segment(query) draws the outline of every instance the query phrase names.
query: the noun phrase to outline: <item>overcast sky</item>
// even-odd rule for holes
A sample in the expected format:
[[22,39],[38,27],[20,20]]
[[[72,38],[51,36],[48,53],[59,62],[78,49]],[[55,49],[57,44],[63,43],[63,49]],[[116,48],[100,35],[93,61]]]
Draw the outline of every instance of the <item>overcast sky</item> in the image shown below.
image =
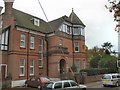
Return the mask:
[[[118,40],[117,32],[115,32],[114,27],[115,29],[116,22],[114,21],[113,14],[108,11],[104,6],[109,4],[107,1],[109,0],[40,0],[40,1],[45,12],[49,21],[53,20],[65,15],[69,16],[72,11],[72,7],[74,10],[74,11],[76,14],[82,21],[86,26],[85,30],[86,34],[86,45],[90,48],[94,47],[95,46],[101,47],[101,43],[102,44],[107,41],[112,43],[114,46],[113,50],[114,48],[117,52]],[[16,9],[20,10],[38,17],[47,21],[38,2],[38,0],[15,0],[14,3],[13,7]],[[0,0],[0,6],[4,7],[4,3],[3,0]],[[4,12],[4,11],[5,10],[1,11]]]

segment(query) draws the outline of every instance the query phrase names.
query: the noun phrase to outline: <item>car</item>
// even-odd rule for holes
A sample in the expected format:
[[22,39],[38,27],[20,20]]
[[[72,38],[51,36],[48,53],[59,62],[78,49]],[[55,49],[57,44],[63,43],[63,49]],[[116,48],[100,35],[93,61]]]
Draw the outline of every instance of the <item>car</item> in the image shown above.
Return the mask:
[[102,83],[104,87],[107,86],[117,86],[117,88],[120,84],[120,74],[118,73],[113,73],[111,74],[104,74],[102,77]]
[[30,87],[34,87],[40,89],[41,89],[42,86],[46,83],[50,81],[50,79],[46,77],[31,77],[31,78],[25,81],[25,86]]
[[75,89],[76,90],[82,90],[80,89],[85,90],[87,89],[87,86],[80,84],[82,85],[78,85],[75,81],[71,80],[62,80],[60,81],[53,81],[49,82],[44,85],[42,90],[71,90]]

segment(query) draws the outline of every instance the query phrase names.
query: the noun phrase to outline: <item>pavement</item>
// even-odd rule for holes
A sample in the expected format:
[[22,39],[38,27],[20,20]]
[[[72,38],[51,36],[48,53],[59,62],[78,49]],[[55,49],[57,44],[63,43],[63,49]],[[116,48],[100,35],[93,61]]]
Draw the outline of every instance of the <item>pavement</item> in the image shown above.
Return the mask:
[[88,88],[93,87],[98,87],[96,88],[101,87],[102,87],[102,85],[101,81],[98,81],[96,82],[87,83],[85,84]]

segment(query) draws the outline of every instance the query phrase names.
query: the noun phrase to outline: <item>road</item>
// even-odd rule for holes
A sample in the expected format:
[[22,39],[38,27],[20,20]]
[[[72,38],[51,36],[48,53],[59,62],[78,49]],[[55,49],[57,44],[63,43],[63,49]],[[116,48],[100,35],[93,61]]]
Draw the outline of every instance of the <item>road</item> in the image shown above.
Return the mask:
[[[87,86],[87,90],[120,90],[120,86],[118,87],[103,87],[101,81],[96,82],[84,84]],[[5,89],[2,90],[39,90],[35,88],[25,87],[18,87],[17,88]]]
[[84,84],[87,86],[88,90],[120,90],[120,86],[118,87],[113,87],[111,86],[107,87],[103,87],[102,82],[100,81],[91,83]]

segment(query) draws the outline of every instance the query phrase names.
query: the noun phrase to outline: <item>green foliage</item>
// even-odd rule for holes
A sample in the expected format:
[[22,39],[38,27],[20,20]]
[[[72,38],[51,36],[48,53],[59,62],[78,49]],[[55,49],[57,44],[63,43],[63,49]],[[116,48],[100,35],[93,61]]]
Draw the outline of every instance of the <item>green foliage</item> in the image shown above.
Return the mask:
[[100,60],[101,57],[98,55],[94,57],[90,60],[90,66],[93,68],[98,68],[98,64]]
[[115,56],[105,55],[107,56],[102,57],[100,61],[99,62],[99,68],[116,68],[117,70],[117,65],[116,67],[117,63],[116,65],[117,59]]
[[88,69],[84,69],[79,71],[82,72],[86,72],[88,76],[98,75],[108,73],[116,73],[117,72],[116,69],[112,68],[90,68]]
[[[88,55],[89,59],[89,62],[91,69],[85,70],[88,74],[88,75],[92,75],[105,73],[116,72],[118,71],[117,65],[116,61],[117,63],[117,57],[116,57],[110,54],[112,54],[111,48],[114,46],[109,42],[105,42],[104,44],[103,42],[102,48],[98,48],[97,46],[93,48],[88,50],[89,56]],[[96,69],[97,67],[99,69]],[[95,69],[93,69],[94,67]]]

